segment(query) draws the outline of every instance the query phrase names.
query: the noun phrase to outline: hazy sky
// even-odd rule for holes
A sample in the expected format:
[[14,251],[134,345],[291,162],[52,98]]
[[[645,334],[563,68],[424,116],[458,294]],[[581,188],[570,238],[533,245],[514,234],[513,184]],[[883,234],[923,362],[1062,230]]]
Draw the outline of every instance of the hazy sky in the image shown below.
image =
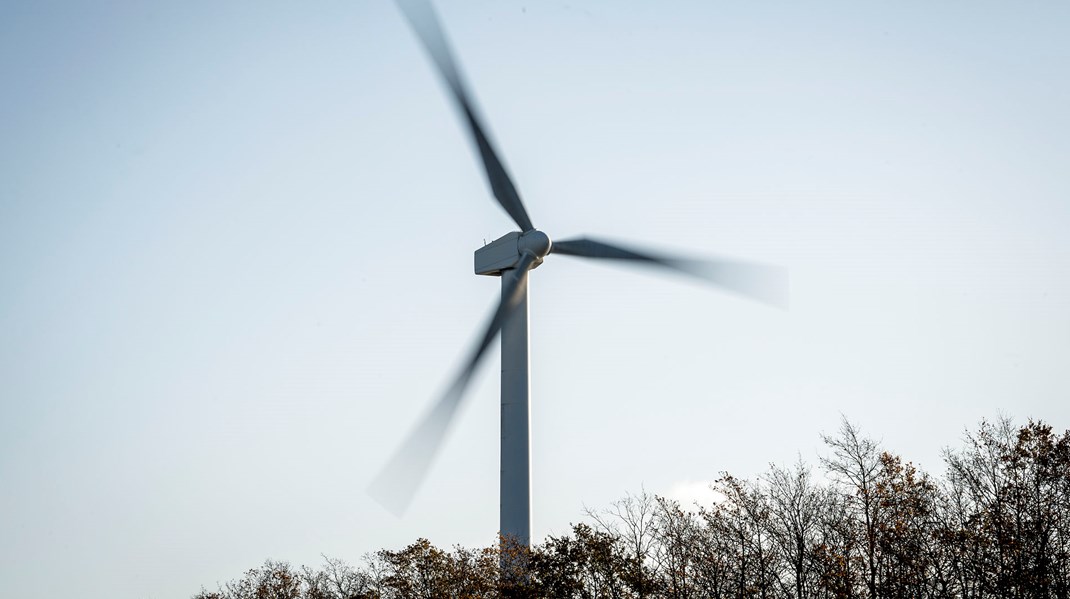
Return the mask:
[[[451,438],[406,517],[397,520],[366,495],[365,486],[455,369],[497,298],[499,280],[472,275],[472,251],[514,226],[491,198],[464,132],[426,57],[391,1],[319,3],[4,3],[0,9],[0,558],[4,596],[185,597],[271,558],[316,565],[322,553],[356,562],[363,553],[428,537],[437,544],[488,545],[497,530],[497,349],[481,370]],[[1062,430],[1070,424],[1070,5],[1063,2],[480,2],[439,2],[440,12],[480,105],[536,225],[554,238],[590,233],[643,245],[770,262],[791,268],[792,306],[781,312],[677,278],[552,256],[531,276],[534,537],[566,531],[585,505],[603,506],[631,491],[676,492],[729,472],[754,477],[770,464],[817,459],[821,432],[833,432],[842,413],[891,449],[939,475],[941,450],[986,416],[1040,417]]]

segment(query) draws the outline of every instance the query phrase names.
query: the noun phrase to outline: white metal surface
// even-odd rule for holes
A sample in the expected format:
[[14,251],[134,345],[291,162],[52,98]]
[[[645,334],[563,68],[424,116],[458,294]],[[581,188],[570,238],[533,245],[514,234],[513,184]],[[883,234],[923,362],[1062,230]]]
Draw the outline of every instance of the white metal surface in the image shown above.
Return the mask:
[[[501,446],[500,479],[500,533],[509,541],[523,547],[530,546],[530,424],[529,332],[528,289],[529,274],[522,282],[515,310],[505,322],[501,334]],[[509,279],[517,274],[514,270],[502,271],[503,294]]]

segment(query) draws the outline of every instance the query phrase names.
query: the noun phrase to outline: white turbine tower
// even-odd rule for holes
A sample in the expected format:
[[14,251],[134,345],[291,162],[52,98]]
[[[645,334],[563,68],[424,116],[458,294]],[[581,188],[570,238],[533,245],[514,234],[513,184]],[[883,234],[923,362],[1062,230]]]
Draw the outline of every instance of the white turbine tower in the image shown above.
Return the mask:
[[787,273],[782,268],[731,260],[694,260],[636,250],[588,238],[552,242],[546,234],[535,229],[513,183],[488,138],[432,8],[423,0],[399,0],[399,4],[442,76],[480,154],[493,195],[522,231],[509,233],[475,251],[475,274],[502,277],[501,299],[480,340],[443,396],[436,402],[387,463],[368,489],[374,497],[397,514],[405,511],[442,442],[473,373],[495,336],[501,331],[501,436],[500,533],[505,541],[524,547],[530,546],[530,506],[528,284],[528,271],[540,265],[549,253],[591,258],[643,263],[698,277],[722,288],[771,305],[785,306],[787,298]]

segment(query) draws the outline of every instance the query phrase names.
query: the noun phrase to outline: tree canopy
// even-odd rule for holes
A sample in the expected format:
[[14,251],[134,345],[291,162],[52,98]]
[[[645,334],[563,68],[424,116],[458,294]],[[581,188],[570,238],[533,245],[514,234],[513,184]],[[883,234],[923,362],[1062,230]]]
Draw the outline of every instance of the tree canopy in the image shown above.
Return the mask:
[[[753,481],[724,474],[711,485],[718,499],[710,505],[682,505],[676,500],[648,493],[630,494],[603,510],[586,510],[587,521],[503,560],[499,546],[443,550],[422,538],[399,550],[384,549],[364,556],[359,566],[328,558],[319,569],[270,560],[212,591],[202,589],[193,599],[378,599],[536,597],[591,599],[743,597],[752,598],[1060,598],[1070,598],[1070,430],[1058,435],[1048,424],[1031,420],[1020,427],[1003,417],[966,433],[961,447],[945,450],[946,474],[937,479],[868,438],[845,419],[836,434],[822,436],[828,452],[819,462],[819,475],[801,459],[790,467],[774,466]],[[502,562],[522,571],[501,572]]]

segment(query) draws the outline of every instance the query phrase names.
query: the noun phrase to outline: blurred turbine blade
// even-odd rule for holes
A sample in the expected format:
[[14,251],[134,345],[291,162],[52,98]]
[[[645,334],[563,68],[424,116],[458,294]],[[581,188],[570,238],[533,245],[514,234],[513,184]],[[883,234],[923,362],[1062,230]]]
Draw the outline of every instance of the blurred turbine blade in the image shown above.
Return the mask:
[[789,295],[789,280],[787,270],[781,267],[726,259],[693,259],[676,257],[636,250],[587,238],[580,238],[571,240],[553,241],[551,253],[591,258],[636,262],[665,267],[712,283],[724,289],[766,304],[787,309]]
[[439,21],[431,5],[425,0],[398,0],[399,6],[435,64],[440,74],[450,90],[453,98],[463,115],[473,140],[478,148],[492,192],[500,204],[522,230],[526,232],[534,228],[512,180],[491,144],[477,115],[471,97],[467,91]]
[[515,268],[502,273],[512,279],[482,337],[447,391],[432,407],[409,435],[369,486],[368,492],[387,509],[399,516],[405,512],[437,453],[465,395],[465,390],[474,372],[489,346],[517,305],[521,284],[535,258],[534,254],[525,254]]

